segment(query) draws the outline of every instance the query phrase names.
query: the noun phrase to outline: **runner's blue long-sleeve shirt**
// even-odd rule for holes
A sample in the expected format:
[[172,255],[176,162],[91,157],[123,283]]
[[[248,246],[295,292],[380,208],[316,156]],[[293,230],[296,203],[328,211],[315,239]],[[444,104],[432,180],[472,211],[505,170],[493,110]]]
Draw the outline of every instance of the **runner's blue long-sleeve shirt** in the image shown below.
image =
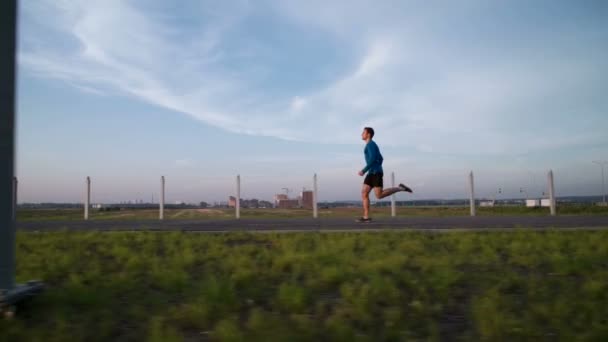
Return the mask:
[[364,151],[366,165],[362,172],[365,173],[369,171],[370,174],[379,174],[383,173],[382,165],[383,159],[378,146],[372,139],[366,145]]

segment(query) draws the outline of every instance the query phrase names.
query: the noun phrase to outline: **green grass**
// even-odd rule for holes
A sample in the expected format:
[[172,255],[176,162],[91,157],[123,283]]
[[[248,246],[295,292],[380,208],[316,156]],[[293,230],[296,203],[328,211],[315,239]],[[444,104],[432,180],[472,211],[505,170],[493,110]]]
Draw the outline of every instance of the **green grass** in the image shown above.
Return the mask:
[[18,341],[345,341],[456,340],[504,341],[519,340],[578,340],[599,341],[608,339],[608,231],[554,231],[536,232],[522,230],[514,232],[426,233],[402,232],[364,233],[318,233],[262,234],[230,233],[226,234],[90,232],[17,233],[17,277],[20,281],[43,279],[49,287],[46,291],[20,307],[14,320],[0,320],[0,340]]
[[[83,220],[83,209],[20,209],[17,214],[19,221],[60,221]],[[165,220],[179,220],[230,219],[234,218],[234,209],[165,209]],[[468,207],[397,207],[397,215],[401,217],[432,217],[467,216],[471,213]],[[107,212],[90,210],[90,220],[133,220],[158,219],[158,210],[142,209],[140,210],[108,211]],[[489,208],[487,207],[477,208],[478,216],[505,216],[509,215],[526,216],[545,216],[549,214],[549,208],[528,208],[521,206],[501,206]],[[287,218],[312,217],[312,211],[304,209],[241,209],[241,218]],[[588,205],[559,205],[558,210],[558,215],[608,215],[608,207],[604,207]],[[328,218],[357,217],[361,215],[361,208],[332,208],[330,209],[319,209],[319,216]],[[372,207],[372,217],[390,217],[390,207]]]

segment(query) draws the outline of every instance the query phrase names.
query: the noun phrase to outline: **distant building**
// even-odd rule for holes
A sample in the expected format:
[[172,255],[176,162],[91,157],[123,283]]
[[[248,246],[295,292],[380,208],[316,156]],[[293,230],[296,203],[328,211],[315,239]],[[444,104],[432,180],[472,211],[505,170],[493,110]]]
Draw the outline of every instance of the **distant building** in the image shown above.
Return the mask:
[[285,194],[276,194],[274,197],[274,203],[275,207],[279,207],[279,201],[283,200],[287,200],[289,199],[287,195]]
[[525,204],[526,202],[526,207],[539,207],[541,203],[539,202],[542,202],[538,199],[526,199]]
[[301,194],[301,206],[306,209],[312,209],[313,207],[313,191],[303,191]]
[[299,200],[295,199],[280,199],[279,201],[278,199],[277,207],[283,209],[287,209],[298,208],[299,206]]
[[495,201],[491,200],[493,201],[480,201],[480,207],[494,207],[495,205]]
[[273,204],[272,203],[268,201],[260,200],[259,203],[259,208],[272,208],[273,206]]
[[241,198],[241,207],[244,208],[257,208],[260,206],[259,203],[260,202],[259,200],[254,198],[255,199],[250,199],[242,200]]

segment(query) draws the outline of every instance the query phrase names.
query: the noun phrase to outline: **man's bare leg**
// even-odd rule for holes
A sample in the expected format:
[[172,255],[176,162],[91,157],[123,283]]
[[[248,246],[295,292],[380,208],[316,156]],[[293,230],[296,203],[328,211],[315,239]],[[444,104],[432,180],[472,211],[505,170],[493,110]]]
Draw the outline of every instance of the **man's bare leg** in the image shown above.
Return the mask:
[[390,196],[395,193],[403,191],[410,192],[411,194],[412,190],[411,189],[403,184],[399,184],[399,186],[386,189],[384,189],[381,187],[375,187],[374,190],[377,199],[381,199]]
[[377,199],[381,199],[390,196],[395,193],[402,191],[404,191],[402,188],[396,187],[384,189],[380,187],[375,187],[374,190]]
[[362,193],[361,191],[363,203],[363,218],[367,219],[369,216],[370,202],[369,195],[371,191],[371,187],[368,185],[364,184],[362,188]]

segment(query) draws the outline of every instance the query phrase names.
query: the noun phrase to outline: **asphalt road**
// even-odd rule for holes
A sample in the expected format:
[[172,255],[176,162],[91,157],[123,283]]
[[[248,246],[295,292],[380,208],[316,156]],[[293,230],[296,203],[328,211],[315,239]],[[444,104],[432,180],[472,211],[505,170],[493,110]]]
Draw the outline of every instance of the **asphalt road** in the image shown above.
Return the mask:
[[496,216],[460,217],[417,217],[379,218],[370,223],[356,223],[352,218],[334,218],[252,219],[215,220],[211,219],[197,220],[143,220],[139,221],[131,220],[50,221],[17,222],[17,229],[23,231],[54,231],[59,230],[82,231],[172,231],[210,232],[227,231],[307,231],[390,230],[509,230],[520,228],[543,229],[595,229],[608,228],[608,216],[599,215],[589,216]]

